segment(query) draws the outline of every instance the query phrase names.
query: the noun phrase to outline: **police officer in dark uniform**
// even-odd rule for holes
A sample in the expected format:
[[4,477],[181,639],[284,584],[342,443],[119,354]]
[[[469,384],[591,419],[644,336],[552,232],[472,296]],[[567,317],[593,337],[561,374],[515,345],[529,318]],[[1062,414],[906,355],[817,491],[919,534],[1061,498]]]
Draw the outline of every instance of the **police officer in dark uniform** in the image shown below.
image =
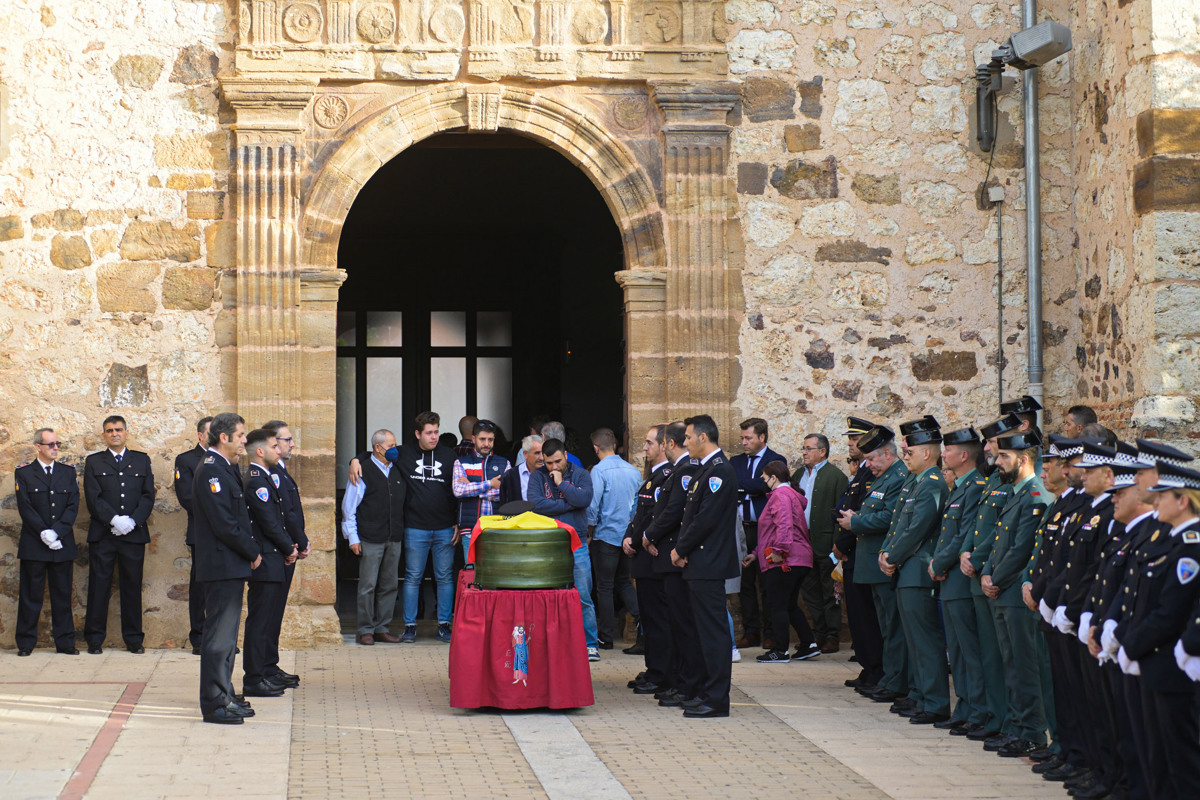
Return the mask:
[[125,446],[128,430],[124,418],[115,415],[105,418],[102,429],[108,448],[87,457],[84,469],[84,497],[91,516],[88,535],[89,549],[89,587],[84,632],[90,654],[101,654],[106,635],[108,610],[114,566],[119,566],[119,588],[122,634],[126,648],[133,653],[144,653],[142,622],[142,583],[145,549],[150,540],[147,522],[153,510],[156,493],[150,459],[146,453],[130,450]]
[[[282,502],[270,471],[278,460],[279,450],[276,437],[267,430],[258,428],[247,436],[246,449],[252,459],[246,475],[245,485],[251,520],[251,532],[262,552],[262,564],[252,572],[249,583],[245,635],[243,695],[254,697],[273,697],[282,695],[287,685],[276,681],[266,670],[266,655],[273,635],[277,637],[280,624],[276,617],[283,607],[278,598],[284,591],[284,565],[294,563],[299,551],[285,528]],[[277,653],[278,642],[276,637],[274,647]]]
[[740,566],[734,527],[737,520],[738,492],[736,472],[720,448],[716,424],[708,414],[685,419],[688,452],[701,463],[690,484],[679,535],[671,552],[672,564],[683,569],[683,577],[691,603],[696,633],[703,662],[703,677],[692,703],[684,704],[684,716],[691,718],[727,717],[729,713],[732,641],[729,629],[724,587],[725,580],[738,576]]
[[192,503],[192,487],[195,470],[201,460],[207,452],[205,445],[209,426],[212,420],[212,416],[206,416],[197,423],[197,446],[178,455],[175,460],[174,471],[174,488],[178,502],[187,513],[187,524],[185,542],[191,556],[191,563],[189,579],[189,610],[190,626],[189,637],[194,655],[200,655],[200,644],[202,636],[204,599],[202,593],[203,586],[196,580],[194,546],[194,513]]
[[30,463],[15,470],[14,491],[21,522],[17,556],[20,562],[18,609],[15,638],[19,656],[29,656],[37,643],[37,629],[47,581],[49,585],[53,637],[58,654],[77,655],[74,620],[71,607],[72,597],[73,562],[77,555],[73,526],[78,512],[79,494],[75,467],[57,460],[61,440],[52,428],[42,428],[33,435],[38,457]]
[[282,503],[286,531],[298,549],[297,559],[288,564],[285,560],[283,589],[278,599],[279,606],[272,618],[274,626],[269,632],[268,643],[264,658],[264,672],[276,682],[291,687],[299,686],[299,676],[280,669],[278,644],[281,633],[282,621],[286,611],[288,597],[298,562],[308,557],[311,551],[311,544],[305,533],[305,518],[297,482],[287,468],[287,462],[296,455],[296,447],[293,435],[286,423],[280,420],[271,420],[261,427],[275,433],[279,447],[280,458],[270,471],[274,485],[278,489]]
[[666,427],[664,447],[667,457],[672,463],[673,471],[665,480],[649,525],[643,533],[643,547],[652,555],[652,571],[662,579],[670,634],[674,652],[673,679],[670,687],[653,694],[661,707],[678,707],[694,698],[700,690],[703,668],[693,615],[682,569],[672,563],[670,554],[675,545],[683,518],[688,489],[700,462],[691,458],[686,446],[686,425],[682,422],[674,422]]
[[[882,639],[870,585],[853,581],[856,552],[856,537],[852,530],[838,526],[835,537],[834,552],[841,560],[843,580],[843,593],[854,652],[861,669],[857,677],[845,681],[846,686],[862,691],[874,691],[883,674],[882,665]],[[848,438],[849,460],[857,463],[857,468],[836,504],[833,514],[835,524],[843,511],[859,511],[875,477],[857,447],[858,440],[876,424],[863,419],[849,415],[845,434]]]
[[197,468],[193,485],[195,517],[195,551],[198,579],[205,584],[205,623],[201,646],[200,683],[199,699],[204,721],[219,724],[242,724],[243,718],[254,714],[247,701],[235,699],[232,678],[245,582],[262,562],[261,547],[253,537],[242,477],[237,462],[246,440],[243,418],[233,412],[216,415],[211,425],[208,439],[210,450]]
[[663,488],[674,469],[665,452],[665,423],[649,428],[642,448],[651,473],[639,488],[634,515],[627,528],[622,545],[625,554],[631,557],[630,574],[636,584],[644,645],[645,672],[640,683],[634,687],[635,694],[653,694],[672,688],[673,665],[675,658],[662,575],[654,572],[652,555],[643,545],[643,534],[652,521],[656,505],[663,494]]

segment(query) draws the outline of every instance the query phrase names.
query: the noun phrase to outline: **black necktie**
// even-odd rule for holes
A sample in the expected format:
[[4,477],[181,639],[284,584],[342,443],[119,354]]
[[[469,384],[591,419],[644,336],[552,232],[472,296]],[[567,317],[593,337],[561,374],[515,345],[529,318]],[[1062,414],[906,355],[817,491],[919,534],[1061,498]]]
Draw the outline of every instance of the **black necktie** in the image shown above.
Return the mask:
[[48,465],[44,467],[46,475],[51,477],[52,473],[52,466]]
[[115,455],[115,459],[117,464],[119,465],[122,463],[123,459],[123,453],[120,453]]

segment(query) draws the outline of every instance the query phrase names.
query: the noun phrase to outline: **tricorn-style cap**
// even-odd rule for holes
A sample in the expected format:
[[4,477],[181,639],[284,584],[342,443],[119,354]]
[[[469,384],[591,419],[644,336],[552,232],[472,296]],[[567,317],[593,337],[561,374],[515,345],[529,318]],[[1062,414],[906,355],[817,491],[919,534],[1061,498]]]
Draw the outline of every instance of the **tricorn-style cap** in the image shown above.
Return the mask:
[[1031,413],[1042,409],[1041,405],[1034,397],[1025,395],[1018,399],[1002,403],[1001,402],[1000,409],[1001,414],[1011,414]]
[[1159,476],[1159,482],[1150,490],[1157,492],[1166,491],[1172,489],[1195,489],[1200,490],[1200,472],[1188,468],[1167,463],[1161,463],[1158,468]]
[[1021,424],[1021,420],[1011,413],[1007,413],[998,419],[981,427],[980,432],[984,439],[991,439],[1019,428]]
[[1134,485],[1136,481],[1137,468],[1123,465],[1112,466],[1113,477],[1114,475],[1113,486],[1114,490]]
[[865,433],[858,441],[856,445],[860,452],[867,454],[883,446],[895,438],[894,432],[890,428],[880,425],[874,427]]
[[1042,438],[1034,431],[1030,430],[1028,431],[1022,431],[997,438],[997,444],[998,448],[1004,450],[1023,450],[1042,446]]
[[1155,463],[1148,459],[1144,460],[1139,457],[1138,450],[1133,446],[1123,442],[1118,441],[1116,444],[1116,451],[1113,466],[1126,467],[1136,470],[1143,469],[1150,469],[1154,467]]
[[1088,469],[1108,466],[1109,467],[1114,465],[1116,453],[1115,449],[1100,444],[1096,444],[1091,441],[1085,441],[1083,447],[1083,458],[1075,465],[1079,468]]
[[843,435],[849,435],[860,436],[876,426],[875,424],[864,419],[853,416],[847,416],[847,429]]
[[1185,467],[1188,463],[1194,461],[1193,457],[1173,447],[1162,443],[1139,438],[1136,441],[1138,453],[1138,460],[1144,462],[1153,462],[1161,469],[1164,464],[1179,467]]
[[940,425],[932,415],[926,415],[922,418],[917,420],[902,423],[899,427],[900,434],[903,436],[922,431],[927,431],[940,430]]
[[956,430],[943,434],[942,443],[948,445],[953,444],[980,443],[980,437],[973,427]]

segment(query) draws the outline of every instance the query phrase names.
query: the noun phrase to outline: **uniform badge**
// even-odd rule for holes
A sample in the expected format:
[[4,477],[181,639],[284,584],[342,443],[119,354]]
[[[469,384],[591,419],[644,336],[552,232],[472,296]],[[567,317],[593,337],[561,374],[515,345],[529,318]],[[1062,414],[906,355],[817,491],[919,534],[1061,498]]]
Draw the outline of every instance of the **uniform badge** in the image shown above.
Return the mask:
[[214,477],[209,479],[209,487],[211,492],[215,494],[221,492],[221,485],[218,477]]
[[1037,507],[1033,509],[1033,515],[1035,516],[1039,516],[1043,513],[1044,509],[1039,507]]
[[1054,518],[1054,522],[1058,522],[1062,515],[1061,511],[1057,513],[1056,514]]
[[1183,532],[1182,537],[1183,542],[1187,544],[1196,544],[1200,543],[1200,531],[1196,531],[1192,530]]
[[177,468],[174,473],[174,477],[176,481],[181,479],[181,474],[180,472]]
[[877,499],[883,499],[885,495],[883,492],[876,491],[872,491],[870,496]]
[[723,482],[721,478],[717,477],[711,477],[709,480],[709,486],[710,492],[715,493],[719,490]]
[[261,487],[255,490],[255,494],[261,501],[265,503],[269,501],[270,496],[269,491],[266,487]]
[[282,484],[281,483],[279,475],[272,473],[270,477],[271,477],[273,483],[278,490]]
[[659,487],[654,490],[654,502],[658,502],[662,489],[663,488]]
[[1185,557],[1180,559],[1177,563],[1176,575],[1181,585],[1185,585],[1192,581],[1200,570],[1200,564],[1196,560],[1189,557]]
[[1089,521],[1088,526],[1091,527],[1097,525],[1101,520],[1101,515],[1096,515]]
[[681,484],[682,488],[686,491],[690,485],[692,476],[686,475],[681,477]]
[[1159,537],[1161,532],[1159,531],[1155,531],[1152,535],[1150,539],[1151,542],[1155,542]]

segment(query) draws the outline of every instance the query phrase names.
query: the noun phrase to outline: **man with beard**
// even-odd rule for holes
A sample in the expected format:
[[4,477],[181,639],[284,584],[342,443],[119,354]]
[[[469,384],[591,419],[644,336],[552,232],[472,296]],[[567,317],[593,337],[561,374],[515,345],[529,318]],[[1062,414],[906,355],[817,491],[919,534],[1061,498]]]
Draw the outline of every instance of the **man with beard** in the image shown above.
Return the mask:
[[458,519],[454,535],[455,544],[461,541],[465,560],[468,554],[472,530],[480,517],[492,515],[500,497],[500,489],[503,476],[509,469],[508,459],[494,453],[496,425],[489,420],[475,420],[470,430],[471,438],[463,443],[472,443],[471,452],[459,455],[453,466],[452,489],[454,496],[459,499]]

